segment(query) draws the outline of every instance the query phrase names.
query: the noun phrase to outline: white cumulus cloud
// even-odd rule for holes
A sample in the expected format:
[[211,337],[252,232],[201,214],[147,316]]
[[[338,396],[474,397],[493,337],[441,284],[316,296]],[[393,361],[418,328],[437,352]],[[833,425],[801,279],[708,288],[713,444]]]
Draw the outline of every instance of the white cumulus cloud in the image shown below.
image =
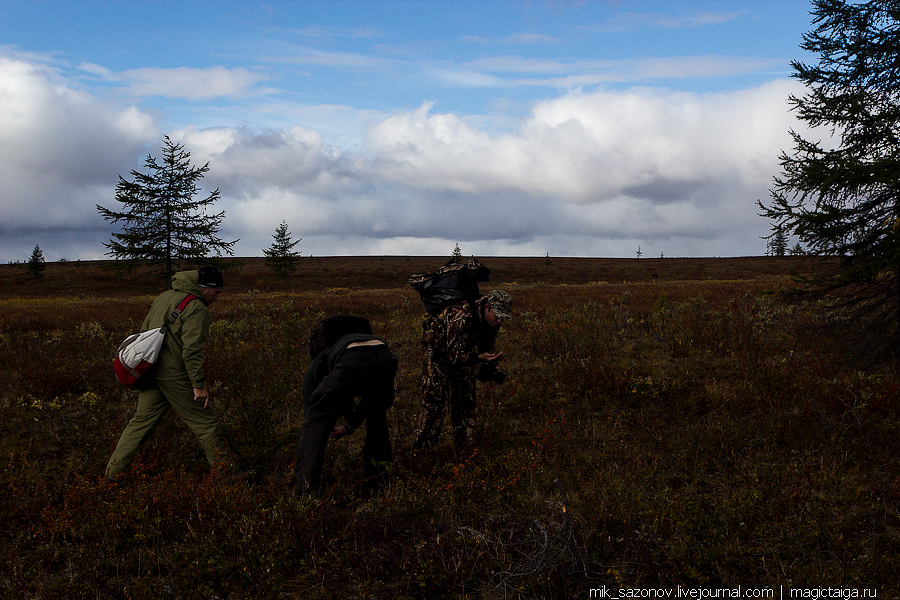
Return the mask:
[[[87,216],[95,201],[104,201],[110,197],[109,190],[115,186],[117,173],[127,171],[133,157],[141,152],[147,142],[157,137],[158,131],[151,117],[134,107],[111,107],[75,87],[59,83],[48,68],[38,63],[0,57],[0,178],[4,187],[0,225],[4,230],[82,224],[89,220]],[[105,189],[106,195],[97,195]]]
[[[724,256],[762,253],[768,224],[756,215],[755,200],[764,199],[778,170],[777,153],[790,147],[789,129],[799,127],[787,109],[786,97],[799,91],[795,82],[781,80],[739,91],[699,94],[649,88],[571,92],[537,102],[521,120],[439,112],[431,102],[386,116],[367,111],[350,123],[374,123],[359,134],[364,143],[349,148],[329,145],[321,130],[295,125],[262,129],[245,125],[204,128],[185,126],[167,134],[191,152],[194,165],[210,164],[210,170],[200,187],[222,191],[221,209],[226,211],[223,237],[240,240],[237,255],[260,255],[278,224],[285,219],[306,255],[366,253],[448,253],[458,241],[467,254],[535,254],[631,256],[639,244],[646,254]],[[59,242],[58,256],[97,258],[109,234],[94,205],[112,206],[117,175],[141,168],[146,153],[158,155],[162,135],[153,118],[136,106],[115,106],[63,79],[42,62],[0,57],[0,176],[5,188],[0,203],[3,259],[24,258],[42,234]],[[232,83],[212,84],[207,94],[233,93],[250,88],[259,76],[250,72],[231,80],[231,71],[224,76]],[[84,233],[78,246],[71,241],[73,231],[92,232],[95,254],[72,256],[72,251],[84,252]],[[185,83],[178,93],[190,96],[192,87]],[[154,80],[161,86],[174,72]]]

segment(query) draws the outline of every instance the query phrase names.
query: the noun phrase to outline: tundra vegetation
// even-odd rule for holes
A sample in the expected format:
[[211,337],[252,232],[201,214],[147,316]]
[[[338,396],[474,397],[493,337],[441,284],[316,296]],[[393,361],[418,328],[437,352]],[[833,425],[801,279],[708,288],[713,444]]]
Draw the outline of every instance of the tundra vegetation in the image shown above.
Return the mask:
[[[505,325],[499,343],[505,354],[506,384],[480,387],[478,452],[458,463],[448,435],[431,455],[410,450],[419,406],[421,302],[404,277],[439,266],[443,259],[415,257],[319,258],[304,258],[297,277],[275,278],[260,259],[225,262],[226,292],[215,306],[206,357],[214,401],[235,452],[256,475],[246,486],[208,472],[197,442],[177,418],[167,418],[141,452],[126,483],[115,488],[103,483],[103,467],[135,405],[135,394],[115,384],[109,361],[119,341],[138,327],[161,284],[151,273],[122,275],[88,262],[48,263],[43,279],[31,278],[22,265],[0,265],[0,524],[0,594],[5,598],[574,598],[600,587],[752,586],[869,588],[884,598],[900,596],[900,471],[897,363],[886,360],[863,369],[845,364],[841,338],[822,326],[825,297],[804,306],[786,302],[778,292],[791,287],[790,269],[808,272],[819,264],[810,258],[652,259],[485,258],[495,286],[513,294],[515,319]],[[397,402],[389,415],[396,455],[391,482],[382,496],[359,498],[361,435],[330,443],[321,497],[297,499],[287,488],[302,421],[301,381],[307,362],[306,335],[319,318],[338,312],[365,315],[401,358]]]

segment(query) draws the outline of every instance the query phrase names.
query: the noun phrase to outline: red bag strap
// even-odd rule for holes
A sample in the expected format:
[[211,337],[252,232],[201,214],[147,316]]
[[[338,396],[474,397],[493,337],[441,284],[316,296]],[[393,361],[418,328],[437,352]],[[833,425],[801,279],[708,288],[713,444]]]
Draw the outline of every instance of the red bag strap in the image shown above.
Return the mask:
[[188,293],[184,299],[180,302],[176,309],[179,313],[183,311],[187,306],[190,302],[198,298],[195,295]]
[[198,297],[192,294],[188,293],[184,299],[180,302],[170,316],[167,321],[167,327],[172,324],[185,309],[192,301],[198,298]]

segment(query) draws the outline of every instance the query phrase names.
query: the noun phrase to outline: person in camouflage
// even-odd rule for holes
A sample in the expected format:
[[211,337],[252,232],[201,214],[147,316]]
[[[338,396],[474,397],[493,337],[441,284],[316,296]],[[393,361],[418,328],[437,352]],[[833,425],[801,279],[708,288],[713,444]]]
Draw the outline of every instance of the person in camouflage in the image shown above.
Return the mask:
[[440,435],[445,405],[449,405],[454,433],[454,445],[460,457],[468,457],[474,448],[474,433],[476,410],[476,367],[486,364],[494,365],[503,358],[503,352],[495,352],[495,339],[502,321],[512,319],[510,294],[501,290],[495,290],[474,300],[463,300],[452,304],[431,315],[423,324],[424,363],[423,368],[423,408],[418,421],[417,436],[414,447],[418,449],[429,449],[435,445]]

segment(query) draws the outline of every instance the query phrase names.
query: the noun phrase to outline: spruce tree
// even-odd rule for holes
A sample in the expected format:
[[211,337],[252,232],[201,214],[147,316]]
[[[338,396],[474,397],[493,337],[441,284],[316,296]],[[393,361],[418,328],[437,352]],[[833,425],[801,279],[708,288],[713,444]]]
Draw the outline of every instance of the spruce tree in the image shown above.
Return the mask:
[[302,238],[293,241],[286,222],[282,221],[273,235],[273,244],[268,248],[263,250],[266,257],[265,261],[266,265],[270,268],[280,277],[284,277],[296,269],[296,263],[301,251],[293,251],[293,248],[300,242]]
[[189,152],[185,151],[183,145],[174,143],[166,136],[163,143],[161,164],[150,154],[145,161],[146,173],[131,170],[133,181],[128,181],[120,175],[116,191],[116,200],[124,206],[120,212],[97,205],[97,209],[106,221],[122,224],[122,232],[112,234],[111,240],[103,245],[109,250],[106,254],[117,259],[123,259],[129,268],[142,262],[162,264],[166,275],[171,275],[182,263],[197,264],[204,261],[212,253],[219,257],[223,251],[231,256],[236,240],[227,243],[218,236],[225,212],[208,213],[220,196],[218,188],[203,198],[195,198],[199,192],[198,182],[209,170],[209,163],[201,167],[192,167]]
[[42,250],[40,249],[39,245],[36,244],[28,262],[27,273],[36,277],[42,277],[46,266]]
[[771,255],[781,257],[785,256],[788,246],[788,239],[783,227],[777,225],[773,227],[773,232],[769,238],[769,248]]
[[775,178],[769,206],[760,202],[761,215],[773,220],[783,231],[798,238],[808,253],[836,258],[836,268],[804,279],[803,296],[817,298],[830,295],[834,324],[847,325],[847,333],[856,335],[859,347],[880,356],[900,349],[900,141],[900,7],[896,1],[812,0],[813,29],[804,35],[801,47],[819,57],[816,64],[793,61],[794,76],[809,88],[803,96],[788,98],[798,117],[812,128],[817,138],[808,140],[792,130],[793,152],[780,155],[781,174]]

